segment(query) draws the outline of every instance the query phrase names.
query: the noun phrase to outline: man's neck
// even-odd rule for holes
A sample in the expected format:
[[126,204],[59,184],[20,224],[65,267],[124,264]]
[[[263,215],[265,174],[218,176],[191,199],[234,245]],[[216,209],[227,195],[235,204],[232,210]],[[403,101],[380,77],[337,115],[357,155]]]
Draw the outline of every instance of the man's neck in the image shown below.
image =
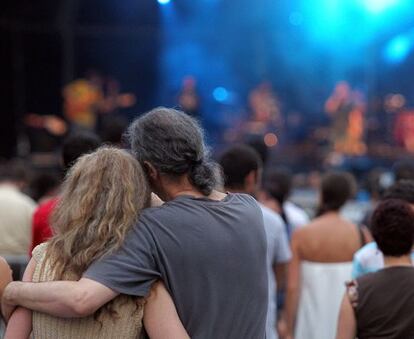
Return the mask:
[[248,194],[254,197],[255,195],[254,193],[250,192],[249,191],[242,187],[225,187],[225,191],[227,192],[236,193]]
[[172,179],[164,177],[160,179],[162,183],[162,194],[159,196],[162,196],[163,200],[167,201],[172,200],[182,195],[188,195],[196,197],[204,197],[204,195],[193,186],[185,175],[184,177],[176,178]]
[[403,266],[412,266],[412,263],[411,256],[408,254],[400,257],[384,256],[384,267]]
[[[183,177],[178,179],[173,182],[169,180],[163,181],[163,187],[162,197],[167,201],[172,200],[180,196],[185,195],[191,196],[197,198],[205,198],[207,197],[203,194],[189,182],[188,178]],[[223,200],[226,196],[226,194],[222,192],[213,189],[211,193],[207,198],[218,201]]]

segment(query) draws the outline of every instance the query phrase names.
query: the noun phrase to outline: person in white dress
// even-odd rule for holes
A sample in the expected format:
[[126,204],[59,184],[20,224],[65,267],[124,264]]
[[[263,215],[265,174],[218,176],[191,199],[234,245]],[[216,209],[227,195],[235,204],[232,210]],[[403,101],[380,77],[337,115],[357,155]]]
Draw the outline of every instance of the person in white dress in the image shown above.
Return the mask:
[[320,191],[320,205],[317,217],[307,226],[299,229],[293,233],[291,244],[292,258],[288,271],[288,282],[286,306],[287,338],[304,339],[331,339],[335,337],[338,314],[342,297],[345,290],[345,282],[351,278],[352,259],[355,252],[365,243],[371,239],[368,229],[362,229],[339,216],[339,210],[353,194],[355,186],[352,176],[346,173],[335,172],[326,174],[322,181]]

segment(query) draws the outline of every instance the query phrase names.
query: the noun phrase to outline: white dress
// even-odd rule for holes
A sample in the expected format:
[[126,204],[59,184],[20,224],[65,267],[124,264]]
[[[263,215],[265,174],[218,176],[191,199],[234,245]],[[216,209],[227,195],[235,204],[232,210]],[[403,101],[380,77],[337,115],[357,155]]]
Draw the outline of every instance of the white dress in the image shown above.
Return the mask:
[[345,282],[351,279],[352,262],[336,263],[323,263],[303,261],[301,265],[302,284],[296,323],[295,334],[295,339],[332,339],[336,337],[337,322],[340,306],[345,290]]

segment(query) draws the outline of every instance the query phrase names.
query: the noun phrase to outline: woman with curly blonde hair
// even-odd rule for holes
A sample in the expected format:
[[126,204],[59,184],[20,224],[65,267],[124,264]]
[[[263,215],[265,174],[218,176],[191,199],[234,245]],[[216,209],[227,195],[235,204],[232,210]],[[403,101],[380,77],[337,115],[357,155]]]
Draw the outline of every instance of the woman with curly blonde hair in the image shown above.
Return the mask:
[[[36,247],[33,252],[33,257],[26,270],[24,280],[38,282],[57,280],[79,280],[91,263],[116,250],[121,246],[127,233],[136,222],[142,210],[150,205],[150,190],[144,173],[139,163],[126,151],[110,147],[103,147],[92,153],[81,157],[69,172],[64,183],[61,197],[52,217],[52,225],[55,235],[51,240]],[[34,338],[135,338],[141,335],[145,308],[145,323],[158,328],[153,333],[165,338],[167,334],[161,333],[164,328],[172,338],[188,338],[180,322],[173,303],[162,283],[157,283],[153,288],[151,295],[146,301],[122,294],[101,308],[92,317],[64,319],[37,312],[33,312],[20,307],[12,314],[5,338],[28,338],[32,332]]]

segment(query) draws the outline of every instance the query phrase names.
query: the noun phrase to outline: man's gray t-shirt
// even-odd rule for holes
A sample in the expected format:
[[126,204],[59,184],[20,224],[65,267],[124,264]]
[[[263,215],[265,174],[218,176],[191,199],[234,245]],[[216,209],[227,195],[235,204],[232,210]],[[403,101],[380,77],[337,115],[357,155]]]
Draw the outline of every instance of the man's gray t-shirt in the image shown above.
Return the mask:
[[265,337],[265,329],[268,298],[266,256],[266,238],[261,210],[253,198],[243,194],[228,194],[224,200],[199,199],[189,196],[181,196],[156,208],[151,208],[143,212],[138,223],[127,235],[125,242],[118,251],[94,263],[85,273],[85,277],[101,283],[117,292],[137,296],[145,297],[149,293],[152,283],[161,278],[170,292],[184,326],[192,338],[260,339]]

